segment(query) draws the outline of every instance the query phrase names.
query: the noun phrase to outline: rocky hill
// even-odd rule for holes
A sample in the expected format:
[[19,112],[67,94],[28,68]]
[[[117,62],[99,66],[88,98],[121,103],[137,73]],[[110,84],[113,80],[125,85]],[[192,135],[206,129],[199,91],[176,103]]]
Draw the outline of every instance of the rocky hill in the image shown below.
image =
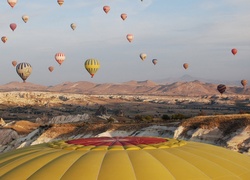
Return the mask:
[[[205,83],[197,80],[188,82],[176,82],[169,84],[158,84],[152,81],[146,80],[148,81],[132,81],[121,83],[108,83],[98,84],[90,82],[83,81],[75,82],[67,82],[60,84],[52,86],[45,86],[29,83],[25,83],[13,82],[6,84],[0,86],[0,91],[4,92],[11,91],[35,91],[56,92],[88,94],[101,94],[124,95],[166,95],[189,96],[194,96],[215,95],[220,93],[217,90],[217,84]],[[237,86],[227,86],[226,92],[223,94],[228,95],[236,94],[243,95],[250,95],[250,89]]]
[[[96,137],[107,136],[111,137],[116,136],[152,136],[174,138],[182,139],[190,141],[197,141],[217,145],[236,151],[250,155],[250,114],[240,115],[225,115],[203,116],[199,116],[180,121],[175,121],[152,123],[142,123],[138,122],[128,123],[109,122],[107,117],[97,116],[93,119],[89,114],[78,114],[80,115],[60,116],[54,117],[45,121],[39,119],[35,122],[21,121],[6,123],[2,120],[1,122],[0,135],[0,153],[10,151],[17,148],[58,140],[65,140],[89,137]],[[115,119],[118,117],[112,117]]]

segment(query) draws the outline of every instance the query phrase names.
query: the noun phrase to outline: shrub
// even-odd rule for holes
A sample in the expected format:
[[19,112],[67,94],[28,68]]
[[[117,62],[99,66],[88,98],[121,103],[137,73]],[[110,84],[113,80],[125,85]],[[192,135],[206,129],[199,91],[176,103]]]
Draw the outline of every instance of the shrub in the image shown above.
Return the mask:
[[161,118],[164,120],[170,120],[171,119],[170,116],[169,116],[166,114],[164,114],[164,116],[163,114]]
[[171,117],[171,119],[180,119],[180,120],[188,118],[184,115],[179,113],[177,114],[173,114]]

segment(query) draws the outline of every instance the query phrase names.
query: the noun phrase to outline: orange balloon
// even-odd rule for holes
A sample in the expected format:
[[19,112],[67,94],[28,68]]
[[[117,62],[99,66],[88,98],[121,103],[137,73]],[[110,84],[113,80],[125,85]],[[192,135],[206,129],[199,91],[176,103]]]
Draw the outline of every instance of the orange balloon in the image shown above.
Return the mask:
[[17,61],[12,61],[12,65],[15,67],[17,65]]
[[4,44],[7,40],[7,37],[5,36],[4,35],[1,39]]
[[65,0],[57,0],[58,3],[61,7],[63,5],[64,1]]
[[108,6],[104,6],[103,9],[106,14],[110,11],[110,7]]
[[234,47],[231,51],[233,55],[236,55],[237,53],[237,49],[235,48]]
[[241,79],[241,83],[244,88],[247,84],[247,80],[243,79],[242,81]]
[[49,69],[49,71],[51,72],[55,69],[53,68],[55,67],[51,66],[47,68]]
[[128,41],[131,42],[132,42],[134,38],[133,34],[127,34],[127,36],[126,36]]
[[64,62],[65,58],[66,58],[64,54],[59,52],[60,53],[56,53],[55,55],[55,59],[58,63],[60,65]]
[[123,13],[122,12],[121,17],[124,21],[127,17],[127,14]]
[[187,64],[189,63],[184,63],[183,66],[186,70],[187,69],[189,65]]

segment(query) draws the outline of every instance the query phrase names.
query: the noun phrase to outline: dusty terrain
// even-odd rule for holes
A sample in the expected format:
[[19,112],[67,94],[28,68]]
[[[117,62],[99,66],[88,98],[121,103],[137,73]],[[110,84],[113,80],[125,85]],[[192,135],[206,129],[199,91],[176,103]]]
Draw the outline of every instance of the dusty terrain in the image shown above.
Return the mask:
[[[136,82],[132,81],[122,85],[107,85],[106,91],[103,86],[85,82],[71,83],[67,83],[53,87],[43,87],[27,83],[19,85],[11,83],[1,88],[0,97],[0,142],[0,153],[6,152],[17,148],[50,141],[62,139],[70,139],[94,136],[155,136],[177,138],[194,141],[199,141],[219,145],[240,152],[249,154],[250,140],[250,95],[247,94],[248,90],[244,90],[242,94],[242,88],[236,87],[229,88],[228,93],[221,95],[212,89],[216,86],[212,84],[207,86],[200,82],[190,82],[191,89],[186,88],[187,83],[173,83],[164,89],[162,85],[158,85],[151,82]],[[85,89],[98,88],[90,95],[87,93],[81,93],[77,88],[79,84],[84,84]],[[150,87],[158,93],[139,93]],[[121,89],[126,90],[126,94],[121,94]],[[165,92],[171,95],[163,95],[158,92]],[[197,93],[190,93],[196,88],[200,89],[195,91]],[[119,92],[112,94],[112,91]],[[155,90],[156,87],[162,89]]]

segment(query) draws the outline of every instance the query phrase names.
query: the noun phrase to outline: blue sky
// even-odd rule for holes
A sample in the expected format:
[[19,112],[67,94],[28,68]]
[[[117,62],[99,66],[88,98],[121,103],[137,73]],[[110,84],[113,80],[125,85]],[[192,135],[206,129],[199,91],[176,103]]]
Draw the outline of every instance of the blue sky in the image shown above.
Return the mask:
[[[250,10],[250,0],[244,0],[170,0],[126,0],[66,0],[62,6],[58,5],[56,0],[19,0],[17,4],[13,9],[3,0],[0,4],[0,36],[7,36],[8,40],[5,44],[0,42],[0,57],[1,61],[0,84],[4,84],[13,81],[22,81],[11,64],[13,60],[30,63],[34,69],[27,82],[46,85],[53,85],[65,82],[88,81],[96,83],[118,83],[133,80],[157,80],[186,75],[208,79],[231,81],[245,79],[250,80]],[[101,67],[92,79],[84,67],[84,61],[89,58],[95,58],[100,61]],[[58,52],[63,52],[66,56],[65,62],[59,67],[53,56]],[[112,10],[106,15],[102,9],[104,5],[109,5]],[[133,43],[129,43],[125,37],[130,33],[134,35]],[[13,33],[9,27],[9,23],[17,23],[17,28]],[[29,15],[29,21],[25,24],[20,17],[25,14]],[[143,62],[139,57],[140,53],[147,53],[147,58]],[[120,17],[120,13],[127,13],[128,17],[124,22]],[[234,57],[231,53],[231,48],[237,48],[238,52]],[[74,32],[70,27],[70,23],[76,23],[77,27]],[[48,71],[48,66],[54,66],[55,70],[52,73]],[[182,66],[185,62],[190,66],[186,71]],[[152,59],[158,59],[157,65],[153,65]]]

